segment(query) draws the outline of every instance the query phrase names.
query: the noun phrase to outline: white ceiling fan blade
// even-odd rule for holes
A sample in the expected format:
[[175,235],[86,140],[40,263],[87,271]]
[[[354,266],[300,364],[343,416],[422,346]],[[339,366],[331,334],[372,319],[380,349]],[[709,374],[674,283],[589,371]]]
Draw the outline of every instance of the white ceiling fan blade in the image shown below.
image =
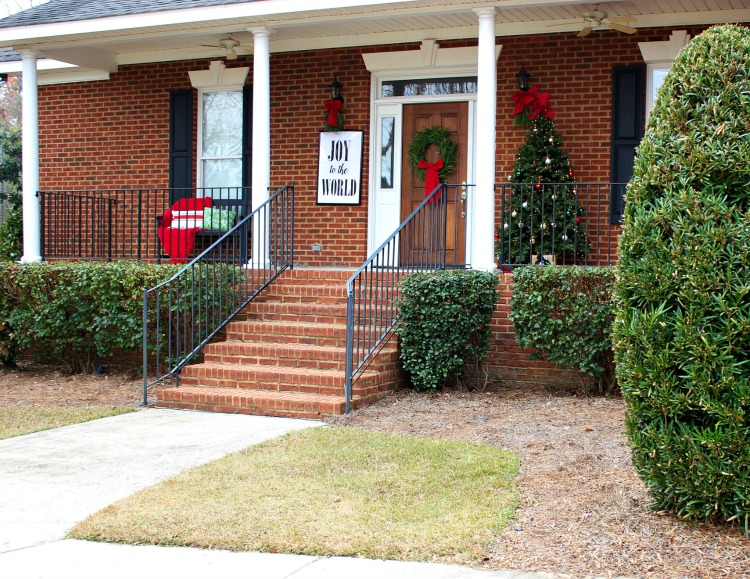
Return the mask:
[[637,32],[637,29],[624,25],[616,23],[611,22],[607,25],[612,29],[628,34],[633,34]]
[[588,36],[592,31],[592,27],[587,25],[575,36],[582,38]]
[[609,17],[605,20],[612,22],[626,23],[631,22],[635,22],[638,20],[637,19],[631,16],[611,16],[613,17]]

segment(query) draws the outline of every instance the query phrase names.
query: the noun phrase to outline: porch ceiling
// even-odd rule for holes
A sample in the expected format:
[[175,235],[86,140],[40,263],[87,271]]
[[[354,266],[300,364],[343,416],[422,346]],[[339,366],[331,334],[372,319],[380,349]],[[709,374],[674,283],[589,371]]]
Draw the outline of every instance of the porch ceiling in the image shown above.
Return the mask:
[[[409,0],[326,9],[302,9],[276,14],[265,13],[207,20],[179,18],[176,10],[165,24],[157,24],[157,16],[130,22],[122,18],[0,29],[0,46],[10,46],[17,50],[28,48],[36,50],[44,57],[72,64],[86,69],[114,71],[118,65],[176,60],[224,57],[224,51],[218,47],[218,41],[230,34],[248,48],[238,50],[238,54],[250,54],[253,40],[249,29],[263,26],[272,28],[271,51],[279,52],[348,46],[356,46],[476,37],[478,20],[471,9],[491,5],[498,7],[497,36],[580,31],[583,23],[578,15],[593,8],[593,3],[576,0],[499,0],[489,3],[466,0]],[[635,27],[677,26],[750,21],[750,8],[745,0],[601,0],[598,7],[613,16],[631,15],[636,18]],[[0,72],[14,72],[12,64],[0,63]],[[273,2],[251,4],[271,6]],[[589,38],[595,43],[596,34]]]

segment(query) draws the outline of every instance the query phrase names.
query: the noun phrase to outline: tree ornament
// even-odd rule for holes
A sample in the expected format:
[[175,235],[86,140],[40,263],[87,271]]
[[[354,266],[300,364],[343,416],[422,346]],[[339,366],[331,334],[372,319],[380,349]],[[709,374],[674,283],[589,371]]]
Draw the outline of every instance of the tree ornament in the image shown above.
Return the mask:
[[543,221],[540,227],[542,230],[546,230],[547,228],[547,224],[544,222]]
[[583,215],[584,213],[584,209],[583,207],[579,207],[578,210],[579,215]]
[[552,163],[552,159],[548,157],[545,160],[545,164],[547,165],[551,165]]
[[554,137],[551,136],[549,139],[550,144],[551,143],[554,143]]
[[516,216],[517,218],[517,211],[515,210],[513,210],[511,214],[511,217],[515,218]]
[[537,238],[533,237],[531,239],[531,244],[534,245],[536,244],[536,239]]
[[521,208],[527,209],[528,207],[528,203],[524,201],[521,206],[523,207]]
[[580,217],[576,217],[575,220],[575,221],[577,224],[580,223]]
[[508,181],[512,181],[513,177],[512,173],[511,175],[510,173],[508,176]]
[[504,222],[503,227],[504,230],[507,230],[509,226],[510,225],[506,222]]
[[567,241],[568,240],[568,236],[565,234],[564,233],[561,237],[561,238],[563,241]]
[[552,194],[551,196],[551,200],[554,201],[557,199],[557,195],[556,194]]
[[568,177],[572,178],[574,177],[574,173],[571,169],[568,174]]
[[542,189],[542,187],[541,183],[537,183],[535,186],[535,189],[540,190]]
[[556,223],[555,222],[551,222],[550,225],[550,227],[554,229],[556,227]]

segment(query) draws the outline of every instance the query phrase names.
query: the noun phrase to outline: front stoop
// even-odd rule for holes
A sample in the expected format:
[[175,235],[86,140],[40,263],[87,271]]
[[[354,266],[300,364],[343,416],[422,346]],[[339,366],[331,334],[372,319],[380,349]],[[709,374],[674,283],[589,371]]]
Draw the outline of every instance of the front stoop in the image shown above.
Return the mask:
[[[297,269],[284,272],[226,328],[226,340],[206,345],[203,362],[185,367],[182,372],[179,387],[166,388],[157,392],[157,407],[315,419],[345,413],[344,377],[346,334],[346,282],[352,272],[343,270]],[[401,384],[403,375],[394,337],[354,385],[352,409],[370,404]]]

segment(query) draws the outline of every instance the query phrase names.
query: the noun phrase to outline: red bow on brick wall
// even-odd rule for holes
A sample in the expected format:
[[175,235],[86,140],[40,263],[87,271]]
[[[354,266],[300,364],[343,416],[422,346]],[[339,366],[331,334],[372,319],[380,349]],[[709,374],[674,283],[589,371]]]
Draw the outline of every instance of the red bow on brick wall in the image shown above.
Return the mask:
[[324,102],[324,107],[328,114],[327,125],[334,127],[338,127],[338,113],[342,106],[342,102],[336,99],[332,99]]

